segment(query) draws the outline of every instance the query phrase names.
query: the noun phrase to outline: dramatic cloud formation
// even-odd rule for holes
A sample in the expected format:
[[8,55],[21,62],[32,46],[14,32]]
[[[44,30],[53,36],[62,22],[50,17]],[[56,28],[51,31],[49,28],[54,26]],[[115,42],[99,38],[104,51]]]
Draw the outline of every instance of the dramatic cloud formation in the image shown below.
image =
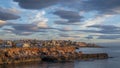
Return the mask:
[[12,20],[20,18],[20,16],[16,15],[14,12],[14,11],[6,9],[4,9],[0,7],[0,20]]
[[[28,38],[29,37],[33,38],[50,39],[54,38],[55,39],[70,39],[74,40],[83,41],[90,39],[94,42],[99,41],[101,42],[106,41],[118,41],[119,43],[120,35],[119,37],[120,33],[120,1],[118,0],[10,0],[6,1],[4,0],[0,0],[0,34],[1,34],[0,38],[11,38],[11,34],[13,36],[15,36],[15,38],[22,37]],[[4,36],[2,35],[5,34]]]
[[110,1],[104,0],[73,0],[75,1],[71,0],[15,0],[13,1],[18,2],[21,7],[27,9],[40,9],[51,6],[57,4],[59,4],[63,6],[64,7],[72,8],[77,10],[86,11],[97,11],[101,13],[111,14],[120,13],[119,9],[120,5],[120,3],[119,5],[120,1],[118,0],[108,0]]

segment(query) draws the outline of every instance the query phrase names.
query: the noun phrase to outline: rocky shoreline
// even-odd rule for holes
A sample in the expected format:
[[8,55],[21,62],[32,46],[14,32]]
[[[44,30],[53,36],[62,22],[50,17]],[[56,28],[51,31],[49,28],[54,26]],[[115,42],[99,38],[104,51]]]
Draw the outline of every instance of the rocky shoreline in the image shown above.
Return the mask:
[[68,46],[60,47],[62,46],[57,46],[55,47],[48,47],[50,48],[45,47],[41,48],[33,47],[32,48],[30,47],[22,48],[24,47],[18,48],[10,48],[0,49],[0,64],[8,64],[15,63],[28,62],[35,61],[39,61],[43,62],[41,61],[52,62],[66,62],[68,61],[79,60],[77,59],[82,60],[97,59],[107,59],[108,57],[109,56],[105,53],[89,54],[84,54],[81,52],[76,52],[76,48],[72,46]]

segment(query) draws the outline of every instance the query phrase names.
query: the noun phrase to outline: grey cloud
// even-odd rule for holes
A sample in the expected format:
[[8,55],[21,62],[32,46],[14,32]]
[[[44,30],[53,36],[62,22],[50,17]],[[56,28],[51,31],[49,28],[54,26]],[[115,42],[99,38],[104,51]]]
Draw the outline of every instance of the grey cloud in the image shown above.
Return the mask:
[[0,28],[4,26],[6,24],[0,24]]
[[87,32],[100,33],[107,34],[120,34],[120,27],[112,25],[94,25],[90,26],[87,27],[89,27],[98,28],[102,30],[85,30],[83,31]]
[[70,3],[70,5],[74,3],[78,3],[79,0],[73,0],[75,1],[71,0],[13,0],[14,2],[18,2],[18,3],[21,8],[28,9],[41,9],[52,6],[58,4],[66,6],[69,6]]
[[69,37],[69,35],[67,34],[59,34],[60,37]]
[[116,39],[120,38],[120,35],[101,35],[97,38],[100,39]]
[[2,29],[5,31],[10,31],[10,32],[15,34],[18,35],[30,35],[40,30],[37,28],[36,27],[36,26],[29,24],[13,24],[11,25],[13,29],[8,29],[10,28],[6,29]]
[[1,20],[0,24],[0,28],[2,28],[4,26],[9,26],[15,24],[13,23]]
[[40,9],[48,7],[58,3],[60,0],[14,0],[16,3],[17,1],[20,6],[21,7],[27,9]]
[[45,27],[38,27],[37,25],[33,24],[14,24],[16,23],[12,24],[14,23],[8,25],[10,26],[14,29],[3,29],[6,31],[10,31],[15,34],[20,35],[30,35],[38,32],[42,32],[43,33],[50,29],[54,29],[55,28]]
[[87,1],[83,1],[82,7],[83,5],[83,10],[93,11],[91,10],[95,11],[94,10],[104,13],[111,14],[117,13],[114,11],[119,10],[120,6],[120,0],[108,0],[110,1],[106,0],[85,0]]
[[90,35],[84,38],[88,39],[93,39],[93,37],[94,36]]
[[83,17],[78,14],[80,13],[73,11],[63,10],[59,10],[53,13],[53,14],[57,15],[62,18],[65,19],[67,19],[69,23],[80,22]]
[[119,27],[112,25],[93,25],[91,26],[87,26],[90,27],[103,29],[119,29],[120,27]]
[[106,34],[102,35],[90,35],[84,38],[91,39],[93,39],[94,36],[96,36],[96,39],[111,39],[111,40],[115,39],[119,39],[120,37],[120,35],[114,35],[116,34],[111,35],[107,35]]
[[73,31],[71,32],[76,31],[80,31],[78,30],[69,30],[57,28],[53,28],[55,29],[62,32],[70,32]]
[[85,11],[99,11],[101,13],[111,14],[120,13],[115,11],[118,10],[120,10],[119,7],[120,9],[120,0],[108,0],[110,1],[106,0],[14,0],[16,3],[17,1],[20,6],[21,7],[27,9],[40,9],[48,7],[54,5],[59,4],[63,7],[66,7],[71,8],[76,10]]
[[79,38],[81,36],[73,36],[68,34],[64,34],[60,33],[62,34],[57,34],[61,37],[70,37],[75,38]]
[[37,31],[38,29],[39,28],[32,24],[15,24],[11,26],[16,30],[23,31]]
[[57,21],[56,21],[53,23],[60,25],[81,25],[78,23],[71,23],[67,21],[63,21],[59,20]]
[[[56,30],[64,32],[72,32],[70,31],[74,32],[78,32],[91,33],[95,33],[108,34],[120,34],[120,27],[112,25],[91,25],[93,26],[88,26],[88,29],[90,30],[68,30],[57,28],[56,29]],[[93,28],[94,29],[89,29],[89,28]],[[97,31],[96,29],[97,27]]]
[[12,20],[20,18],[21,17],[13,13],[7,9],[4,9],[0,7],[0,20]]
[[113,14],[120,13],[120,12],[116,12],[116,11],[120,11],[119,7],[120,9],[120,0],[74,0],[72,1],[68,1],[63,4],[63,7],[66,6],[70,8],[72,8],[78,10],[87,12],[92,11],[98,11],[100,15],[101,14]]

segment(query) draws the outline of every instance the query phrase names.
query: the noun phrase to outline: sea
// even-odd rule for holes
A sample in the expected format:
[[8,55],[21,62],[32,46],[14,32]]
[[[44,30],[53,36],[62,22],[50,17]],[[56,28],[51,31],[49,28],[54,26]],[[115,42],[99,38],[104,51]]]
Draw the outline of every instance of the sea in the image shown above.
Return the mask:
[[0,68],[120,68],[120,44],[118,43],[102,43],[104,44],[99,44],[97,45],[104,46],[104,48],[79,48],[78,52],[79,51],[82,51],[84,53],[108,53],[108,54],[110,58],[101,60],[90,60],[86,61],[76,60],[72,62],[57,63],[43,62],[34,62],[26,63],[14,64],[10,64],[0,65]]

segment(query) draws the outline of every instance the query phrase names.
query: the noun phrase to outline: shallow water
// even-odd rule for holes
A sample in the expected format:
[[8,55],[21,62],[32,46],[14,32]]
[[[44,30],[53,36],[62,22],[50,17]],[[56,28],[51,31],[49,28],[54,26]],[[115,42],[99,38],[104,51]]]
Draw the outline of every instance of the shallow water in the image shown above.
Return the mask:
[[25,64],[26,63],[20,64],[16,64],[4,65],[0,65],[0,68],[120,68],[120,46],[118,45],[112,44],[114,45],[109,45],[105,47],[107,48],[80,48],[80,51],[83,51],[85,53],[101,53],[105,52],[108,53],[110,57],[114,57],[112,58],[111,58],[103,60],[98,60],[84,61],[77,60],[73,62],[61,63],[48,63],[42,62],[44,63],[37,62],[33,62]]

